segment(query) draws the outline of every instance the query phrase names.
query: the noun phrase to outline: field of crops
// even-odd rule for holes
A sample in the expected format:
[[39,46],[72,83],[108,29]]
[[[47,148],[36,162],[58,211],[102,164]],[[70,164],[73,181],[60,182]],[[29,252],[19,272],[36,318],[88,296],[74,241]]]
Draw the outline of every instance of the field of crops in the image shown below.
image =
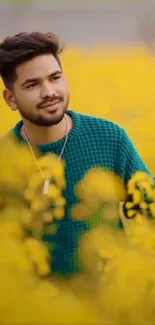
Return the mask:
[[[70,108],[78,111],[108,118],[115,121],[125,127],[136,144],[141,154],[147,163],[150,169],[155,173],[155,81],[155,56],[147,49],[142,45],[131,47],[101,46],[92,50],[78,47],[71,47],[64,53],[62,58],[65,72],[69,82],[71,94]],[[4,102],[1,95],[0,101],[1,109],[1,117],[0,134],[2,134],[15,124],[19,118],[18,114],[11,112]],[[0,86],[1,94],[4,87],[1,82]]]

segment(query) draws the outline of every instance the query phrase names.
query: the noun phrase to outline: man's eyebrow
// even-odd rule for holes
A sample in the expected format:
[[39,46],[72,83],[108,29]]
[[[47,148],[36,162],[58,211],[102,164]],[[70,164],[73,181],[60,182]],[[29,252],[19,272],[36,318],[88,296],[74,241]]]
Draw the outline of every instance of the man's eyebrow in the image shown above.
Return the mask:
[[[21,87],[23,87],[30,83],[36,82],[40,79],[38,78],[30,78],[26,80],[21,84]],[[52,73],[48,75],[51,76],[53,77],[59,74],[62,74],[62,71],[58,70],[57,70]]]
[[38,78],[31,78],[33,79],[30,78],[26,80],[20,85],[23,87],[30,83],[31,83],[35,82],[39,80]]

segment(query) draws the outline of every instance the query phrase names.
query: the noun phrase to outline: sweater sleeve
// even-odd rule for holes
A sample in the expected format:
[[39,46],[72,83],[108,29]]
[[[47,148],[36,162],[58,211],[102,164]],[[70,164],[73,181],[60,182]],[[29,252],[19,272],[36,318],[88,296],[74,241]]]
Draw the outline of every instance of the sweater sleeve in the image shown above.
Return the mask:
[[117,161],[118,165],[117,166],[119,170],[119,173],[123,178],[126,185],[129,180],[136,171],[142,171],[146,172],[150,174],[150,172],[137,150],[137,149],[133,142],[130,138],[126,131],[122,128],[121,129],[121,134],[119,138],[118,151],[117,155],[118,159]]

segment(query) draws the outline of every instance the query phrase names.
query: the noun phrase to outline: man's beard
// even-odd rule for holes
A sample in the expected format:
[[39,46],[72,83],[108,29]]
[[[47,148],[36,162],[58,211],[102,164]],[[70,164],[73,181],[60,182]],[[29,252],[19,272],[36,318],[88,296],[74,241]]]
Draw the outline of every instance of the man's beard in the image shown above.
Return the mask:
[[[21,116],[23,118],[31,122],[31,123],[39,126],[48,127],[59,124],[64,117],[65,113],[66,113],[69,101],[69,97],[65,106],[60,109],[59,108],[58,111],[58,112],[52,114],[47,117],[46,116],[38,115],[34,116],[36,115],[26,112],[23,112],[19,107],[18,109]],[[60,114],[59,111],[59,110],[60,110]]]
[[62,114],[56,115],[54,117],[54,113],[52,117],[47,117],[49,118],[42,116],[33,116],[30,114],[20,113],[22,117],[26,119],[27,120],[28,120],[33,124],[40,126],[46,127],[56,125],[60,123],[64,116],[67,109],[60,113]]

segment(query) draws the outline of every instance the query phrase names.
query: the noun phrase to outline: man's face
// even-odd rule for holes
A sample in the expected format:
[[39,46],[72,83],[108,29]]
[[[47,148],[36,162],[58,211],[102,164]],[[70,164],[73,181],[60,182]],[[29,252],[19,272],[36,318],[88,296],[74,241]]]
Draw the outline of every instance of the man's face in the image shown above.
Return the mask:
[[44,54],[36,57],[18,66],[16,70],[17,77],[16,81],[14,85],[13,91],[5,90],[5,94],[4,96],[12,110],[18,110],[22,117],[37,125],[44,126],[49,126],[54,125],[58,123],[62,120],[65,113],[67,109],[69,101],[69,92],[67,83],[62,70],[54,56],[50,54]]

